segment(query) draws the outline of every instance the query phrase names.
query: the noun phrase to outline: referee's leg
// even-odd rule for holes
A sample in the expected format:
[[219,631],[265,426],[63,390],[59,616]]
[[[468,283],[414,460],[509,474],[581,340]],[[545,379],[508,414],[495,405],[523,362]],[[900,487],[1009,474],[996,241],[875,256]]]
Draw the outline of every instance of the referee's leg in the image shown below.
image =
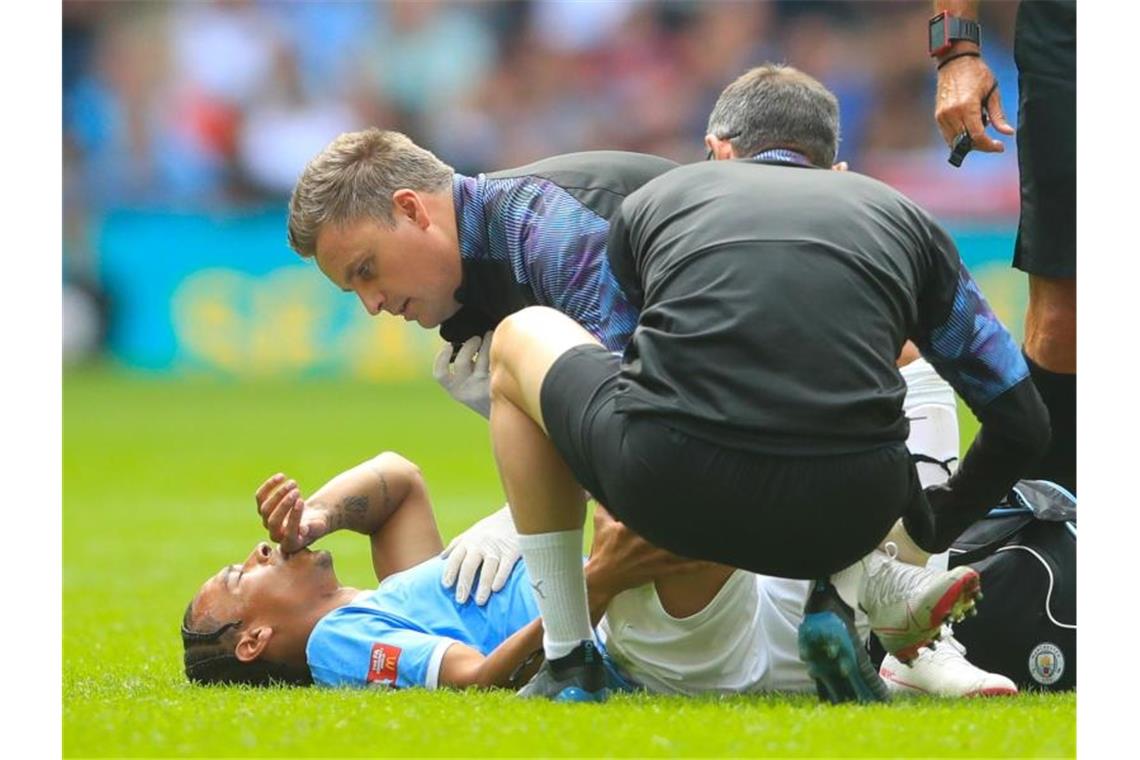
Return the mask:
[[1075,493],[1077,484],[1076,467],[1076,278],[1046,277],[1029,273],[1029,301],[1026,317],[1024,350],[1034,382],[1049,411],[1052,436],[1049,448],[1031,476],[1040,477],[1057,482]]

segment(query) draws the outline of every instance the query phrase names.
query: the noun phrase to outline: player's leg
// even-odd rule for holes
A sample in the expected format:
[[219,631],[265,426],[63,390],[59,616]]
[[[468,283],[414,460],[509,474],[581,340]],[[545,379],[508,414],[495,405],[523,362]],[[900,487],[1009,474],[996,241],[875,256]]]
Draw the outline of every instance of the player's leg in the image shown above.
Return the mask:
[[[920,484],[924,488],[945,482],[957,468],[960,441],[956,402],[953,390],[928,362],[918,357],[899,369],[907,384],[903,410],[910,424],[907,447],[914,459]],[[900,519],[891,531],[880,548],[890,541],[897,546],[899,560],[920,566],[930,563],[936,569],[947,570],[948,553],[942,553],[933,557],[916,545],[905,530]]]
[[534,306],[511,315],[497,327],[491,353],[491,431],[495,458],[520,538],[520,546],[544,624],[544,648],[548,663],[555,667],[556,674],[545,668],[532,684],[541,683],[555,691],[540,696],[590,698],[602,688],[593,683],[574,684],[589,659],[595,656],[581,560],[585,494],[547,434],[542,414],[541,391],[548,372],[558,359],[577,346],[598,344],[592,336],[572,320],[551,309]]
[[[946,556],[925,569],[929,556],[915,546],[898,521],[884,542],[895,554],[899,545],[911,547],[902,565],[878,551],[832,577],[835,588],[819,583],[807,601],[801,635],[801,655],[819,686],[820,696],[833,701],[874,698],[885,689],[855,630],[861,625],[870,625],[888,647],[907,659],[920,657],[926,650],[918,648],[938,633],[943,619],[959,616],[971,608],[977,587],[977,575],[965,568],[946,573]],[[904,410],[912,425],[907,449],[920,460],[913,476],[912,499],[921,500],[921,487],[945,481],[957,464],[958,430],[954,393],[926,361],[920,359],[909,362],[901,370],[908,384]],[[854,618],[848,612],[850,606],[860,610]]]
[[[959,445],[959,431],[955,395],[950,387],[925,360],[917,360],[900,369],[908,386],[903,410],[911,424],[907,445],[916,461],[916,467],[921,485],[925,488],[945,482],[957,468]],[[909,693],[927,693],[945,696],[1004,695],[1017,693],[1016,686],[1006,677],[980,669],[967,660],[964,647],[954,639],[952,629],[945,625],[937,646],[921,648],[913,660],[905,665],[892,655],[886,654],[882,659],[879,672],[892,694]],[[931,569],[948,570],[948,551],[930,557],[912,542],[899,521],[887,539],[899,545],[899,558],[913,564],[927,564]]]

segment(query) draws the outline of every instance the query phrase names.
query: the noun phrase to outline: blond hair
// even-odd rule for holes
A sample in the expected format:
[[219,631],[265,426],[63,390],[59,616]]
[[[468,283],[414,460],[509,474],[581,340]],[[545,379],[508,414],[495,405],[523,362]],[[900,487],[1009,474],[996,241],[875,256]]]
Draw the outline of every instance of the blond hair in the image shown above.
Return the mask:
[[454,170],[429,151],[418,146],[404,134],[393,131],[371,128],[361,131],[342,134],[307,164],[293,191],[289,205],[288,244],[304,258],[315,256],[317,235],[325,224],[339,225],[363,218],[375,219],[391,227],[394,223],[392,195],[399,189],[406,188],[421,192],[438,192],[450,184]]

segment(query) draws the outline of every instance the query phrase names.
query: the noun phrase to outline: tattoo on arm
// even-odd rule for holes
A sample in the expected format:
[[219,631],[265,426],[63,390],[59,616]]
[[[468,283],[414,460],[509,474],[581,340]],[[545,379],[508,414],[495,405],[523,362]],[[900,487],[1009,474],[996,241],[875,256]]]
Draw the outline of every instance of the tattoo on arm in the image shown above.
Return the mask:
[[326,513],[329,525],[329,532],[345,529],[362,533],[369,534],[378,529],[380,524],[390,516],[393,506],[388,482],[382,470],[374,465],[370,465],[372,470],[379,480],[379,486],[381,501],[379,510],[374,510],[370,492],[348,494],[334,504],[322,500],[308,502],[308,508],[322,510]]
[[328,532],[331,533],[343,529],[345,526],[344,516],[341,511],[342,510],[330,508],[327,502],[321,501],[309,501],[306,505],[307,509],[325,512],[328,523]]
[[366,523],[369,501],[367,495],[360,495],[352,494],[341,499],[334,506],[324,501],[310,501],[306,506],[311,509],[322,511],[326,514],[329,533],[344,529],[360,532],[368,532]]
[[388,483],[382,470],[375,463],[370,463],[370,467],[380,480],[380,484],[382,501],[382,510],[385,517],[391,513],[392,507]]
[[367,494],[354,494],[344,497],[338,505],[337,512],[342,515],[345,522],[351,529],[366,532],[366,524],[369,507],[369,499]]

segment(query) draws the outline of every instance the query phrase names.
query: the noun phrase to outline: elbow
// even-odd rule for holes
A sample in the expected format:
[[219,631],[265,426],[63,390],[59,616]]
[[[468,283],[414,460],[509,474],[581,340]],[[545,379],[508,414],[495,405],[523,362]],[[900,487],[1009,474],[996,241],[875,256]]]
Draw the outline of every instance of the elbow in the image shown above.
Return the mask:
[[385,451],[373,458],[370,463],[376,471],[383,474],[386,479],[392,480],[411,488],[418,486],[422,487],[424,482],[422,471],[415,463],[399,454],[391,451]]
[[393,451],[384,451],[373,458],[372,462],[376,465],[387,471],[391,471],[396,472],[401,471],[419,473],[420,471],[417,465],[410,460]]

